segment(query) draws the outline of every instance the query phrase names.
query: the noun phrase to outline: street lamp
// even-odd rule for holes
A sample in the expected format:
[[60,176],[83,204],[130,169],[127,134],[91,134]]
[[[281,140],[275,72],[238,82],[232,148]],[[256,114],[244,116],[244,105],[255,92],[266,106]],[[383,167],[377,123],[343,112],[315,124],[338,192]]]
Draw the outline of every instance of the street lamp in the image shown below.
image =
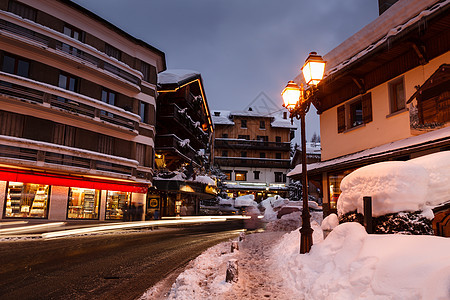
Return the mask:
[[310,215],[308,204],[308,185],[306,161],[306,148],[305,125],[305,116],[309,109],[312,97],[318,89],[317,84],[322,80],[326,62],[315,52],[311,52],[305,62],[305,63],[301,69],[305,80],[309,88],[305,91],[302,83],[300,87],[293,81],[289,81],[287,85],[281,94],[284,102],[283,106],[289,110],[291,121],[294,117],[301,120],[301,135],[302,157],[302,169],[303,201],[302,222],[302,226],[300,230],[301,235],[300,244],[300,254],[308,253],[313,243],[312,238],[313,229],[311,228]]

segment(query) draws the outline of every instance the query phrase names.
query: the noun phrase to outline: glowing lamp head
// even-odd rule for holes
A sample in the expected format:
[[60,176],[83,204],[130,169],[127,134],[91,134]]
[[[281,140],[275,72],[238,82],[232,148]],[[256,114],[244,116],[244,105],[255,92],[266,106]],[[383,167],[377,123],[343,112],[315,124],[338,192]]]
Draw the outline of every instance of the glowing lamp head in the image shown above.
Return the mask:
[[287,85],[284,89],[281,94],[283,99],[284,105],[287,109],[293,109],[296,105],[300,98],[301,92],[299,86],[293,81],[289,81]]
[[305,63],[301,69],[302,72],[305,80],[306,84],[311,85],[317,85],[322,79],[324,74],[325,66],[326,62],[322,59],[322,57],[315,52],[311,52],[305,62]]

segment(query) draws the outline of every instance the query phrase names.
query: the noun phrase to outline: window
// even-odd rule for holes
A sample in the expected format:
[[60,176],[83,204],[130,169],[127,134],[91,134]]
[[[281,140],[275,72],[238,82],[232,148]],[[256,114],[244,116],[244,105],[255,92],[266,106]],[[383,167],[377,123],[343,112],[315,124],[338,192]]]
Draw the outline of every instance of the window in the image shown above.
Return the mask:
[[106,154],[113,155],[114,153],[114,142],[115,138],[110,136],[103,135],[99,135],[98,140],[98,148],[97,146],[98,152]]
[[227,133],[223,133],[225,134],[222,134],[222,138],[228,138],[229,137]]
[[262,152],[260,152],[260,158],[266,158],[266,153]]
[[278,183],[283,182],[283,173],[281,172],[274,172],[275,176],[275,182]]
[[363,124],[363,116],[362,107],[362,103],[360,100],[350,104],[350,127],[355,127],[360,125]]
[[121,59],[121,51],[118,49],[108,44],[106,44],[105,47],[105,53],[110,56],[119,60]]
[[131,198],[131,192],[125,192],[107,191],[106,208],[106,212],[105,218],[106,220],[115,219],[125,220],[125,221],[129,220],[128,207],[130,206]]
[[265,121],[260,121],[260,129],[265,129]]
[[2,71],[8,73],[13,74],[24,77],[29,77],[29,66],[30,66],[29,62],[21,58],[12,55],[6,54],[4,54],[3,59],[2,67]]
[[247,128],[247,120],[241,120],[241,128]]
[[245,151],[241,151],[241,157],[247,157],[247,152]]
[[231,178],[231,173],[233,172],[229,171],[224,171],[225,177],[226,175],[226,180],[230,180],[228,181],[233,180]]
[[366,124],[372,121],[372,112],[371,97],[371,93],[368,93],[347,104],[342,105],[337,108],[338,133],[344,132],[346,130],[364,124]]
[[[69,25],[64,25],[63,29],[63,33],[68,36],[79,41],[84,41],[84,32]],[[62,50],[68,53],[69,53],[76,55],[80,55],[82,51],[70,45],[63,43],[62,44]]]
[[146,164],[146,145],[138,143],[136,145],[136,159],[139,163],[141,166],[145,166],[148,167],[149,165],[148,158]]
[[150,65],[148,63],[141,61],[141,65],[140,70],[143,75],[143,79],[148,82],[149,82],[150,74]]
[[98,219],[99,215],[99,210],[100,190],[80,188],[69,188],[68,204],[67,219]]
[[276,142],[279,143],[281,142],[281,137],[280,136],[276,136]]
[[238,139],[250,140],[250,136],[248,135],[238,135]]
[[260,171],[253,171],[254,177],[255,180],[259,180],[260,178]]
[[258,141],[262,141],[267,142],[268,140],[268,136],[262,136],[258,135],[257,138]]
[[106,103],[113,106],[115,105],[116,93],[112,91],[105,89],[102,90],[101,100]]
[[405,108],[405,97],[404,82],[403,77],[400,78],[395,80],[389,83],[389,89],[390,109],[390,113],[393,113],[401,110]]
[[228,151],[224,150],[223,152],[222,150],[222,157],[228,157]]
[[276,158],[277,159],[281,159],[282,156],[281,153],[277,153],[275,154]]
[[60,73],[59,77],[58,86],[61,88],[75,92],[78,92],[78,78],[72,75],[64,73]]
[[238,181],[244,181],[248,180],[246,178],[247,172],[243,171],[235,171],[235,180]]
[[148,112],[149,108],[149,104],[142,101],[140,101],[139,104],[139,114],[141,118],[141,122],[144,123],[149,124],[149,114]]
[[46,185],[18,182],[8,182],[5,212],[5,217],[34,218],[47,218],[48,214],[48,205],[50,190],[50,186]]
[[9,11],[26,19],[33,20],[31,21],[36,21],[36,18],[37,10],[29,6],[13,0],[10,0],[9,3],[8,7],[8,11]]

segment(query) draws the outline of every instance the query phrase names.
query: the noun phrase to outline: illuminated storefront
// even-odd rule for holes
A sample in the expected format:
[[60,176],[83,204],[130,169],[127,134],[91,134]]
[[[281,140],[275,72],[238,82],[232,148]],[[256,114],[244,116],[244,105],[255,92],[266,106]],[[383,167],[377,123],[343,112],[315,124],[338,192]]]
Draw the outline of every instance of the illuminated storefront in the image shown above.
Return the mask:
[[106,206],[106,213],[105,220],[118,219],[127,219],[128,215],[128,211],[131,205],[131,193],[129,192],[107,191]]
[[68,206],[68,210],[67,219],[98,219],[99,217],[100,190],[79,188],[69,188]]
[[5,217],[18,218],[47,218],[48,214],[49,192],[50,188],[49,185],[34,184],[18,182],[8,182],[7,187],[5,213]]

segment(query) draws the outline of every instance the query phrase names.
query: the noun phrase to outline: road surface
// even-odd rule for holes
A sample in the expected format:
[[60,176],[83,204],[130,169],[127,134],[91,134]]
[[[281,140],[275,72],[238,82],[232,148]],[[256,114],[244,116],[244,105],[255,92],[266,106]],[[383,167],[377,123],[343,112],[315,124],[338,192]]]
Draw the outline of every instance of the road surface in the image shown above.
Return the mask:
[[46,240],[45,239],[5,242],[0,242],[0,299],[136,299],[152,286],[169,275],[180,272],[187,263],[208,248],[220,242],[228,240],[237,236],[240,223],[220,223],[186,228],[172,228],[113,233],[98,235]]

